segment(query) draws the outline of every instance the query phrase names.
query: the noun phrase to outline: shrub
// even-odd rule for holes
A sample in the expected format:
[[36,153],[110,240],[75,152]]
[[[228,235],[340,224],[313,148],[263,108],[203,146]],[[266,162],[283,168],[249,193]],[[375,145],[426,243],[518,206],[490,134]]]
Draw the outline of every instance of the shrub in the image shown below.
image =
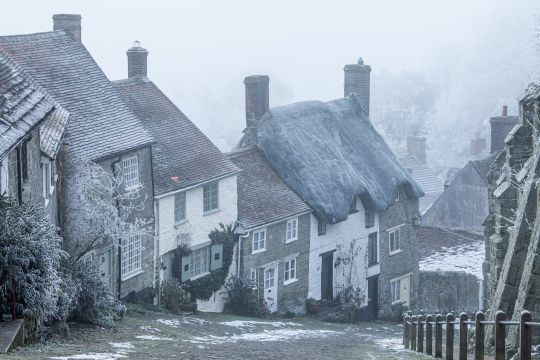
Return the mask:
[[351,323],[356,322],[360,319],[360,315],[365,302],[365,295],[359,287],[355,288],[351,286],[348,286],[338,293],[337,298],[339,304],[339,311],[330,314],[324,319],[327,321],[341,323]]
[[265,301],[259,302],[257,298],[257,294],[254,290],[254,285],[252,280],[245,277],[237,276],[231,276],[224,284],[227,296],[224,311],[237,315],[261,317],[265,315],[268,311],[264,302]]
[[191,298],[190,294],[185,289],[180,283],[177,279],[164,280],[161,287],[161,300],[164,307],[172,312],[177,313],[181,311],[181,305],[185,304],[190,302]]

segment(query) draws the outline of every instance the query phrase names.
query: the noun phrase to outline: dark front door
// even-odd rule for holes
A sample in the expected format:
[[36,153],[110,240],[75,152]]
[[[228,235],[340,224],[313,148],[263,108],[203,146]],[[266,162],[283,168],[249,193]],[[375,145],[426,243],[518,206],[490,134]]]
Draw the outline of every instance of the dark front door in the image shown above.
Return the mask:
[[378,310],[378,276],[374,276],[369,278],[368,279],[368,297],[367,314],[368,320],[372,320],[377,318]]
[[333,252],[329,252],[331,253],[326,253],[321,255],[322,259],[321,274],[321,300],[325,300],[332,301],[333,299]]

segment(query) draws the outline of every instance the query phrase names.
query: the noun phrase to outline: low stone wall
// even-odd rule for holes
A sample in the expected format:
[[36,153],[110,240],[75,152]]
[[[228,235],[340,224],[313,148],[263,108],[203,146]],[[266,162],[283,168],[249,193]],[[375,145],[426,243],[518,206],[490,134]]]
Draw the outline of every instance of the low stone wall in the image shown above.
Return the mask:
[[446,314],[451,311],[460,312],[475,312],[479,309],[480,280],[474,275],[464,272],[423,271],[420,271],[419,294],[415,308],[429,313],[437,313]]

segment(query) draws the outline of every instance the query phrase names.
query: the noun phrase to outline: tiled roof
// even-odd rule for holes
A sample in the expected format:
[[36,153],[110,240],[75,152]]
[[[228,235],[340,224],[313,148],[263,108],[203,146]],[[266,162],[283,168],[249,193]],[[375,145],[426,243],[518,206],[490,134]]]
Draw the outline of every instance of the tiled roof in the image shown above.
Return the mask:
[[173,191],[238,172],[238,169],[172,102],[155,84],[145,77],[136,77],[113,82],[114,86],[156,141],[152,147],[154,186],[156,195],[161,195]]
[[153,140],[134,115],[128,108],[114,89],[106,76],[83,45],[75,40],[63,31],[56,31],[36,34],[0,37],[0,50],[6,53],[38,82],[44,89],[70,113],[67,135],[73,156],[93,160],[113,155],[150,144]]
[[399,160],[403,167],[409,172],[412,177],[425,193],[425,196],[421,197],[419,201],[419,209],[421,214],[425,213],[442,192],[443,192],[444,188],[443,184],[432,170],[427,165],[420,162],[412,155],[405,155],[407,156],[400,157]]
[[408,196],[419,197],[424,195],[421,189],[399,162],[383,139],[373,126],[356,97],[353,96],[328,102],[309,101],[273,108],[264,116],[259,126],[257,135],[259,147],[273,168],[289,186],[312,207],[318,218],[332,224],[346,220],[355,197],[359,196],[377,211],[382,211],[392,204],[400,187],[406,190]]
[[477,241],[483,241],[483,236],[466,231],[456,230],[450,230],[433,227],[424,226],[420,226],[417,231],[419,250],[419,255],[421,259],[432,255],[437,252],[439,252],[444,249],[460,245],[473,243]]
[[255,227],[290,217],[305,212],[310,211],[310,207],[293,191],[292,191],[274,171],[267,162],[264,156],[260,150],[254,146],[229,154],[229,158],[242,170],[238,178],[238,221],[247,229]]
[[37,126],[40,126],[41,137],[40,142],[43,151],[51,157],[55,157],[57,151],[64,132],[69,114],[58,104],[27,74],[16,64],[4,54],[0,53],[0,158],[10,151],[20,140]]

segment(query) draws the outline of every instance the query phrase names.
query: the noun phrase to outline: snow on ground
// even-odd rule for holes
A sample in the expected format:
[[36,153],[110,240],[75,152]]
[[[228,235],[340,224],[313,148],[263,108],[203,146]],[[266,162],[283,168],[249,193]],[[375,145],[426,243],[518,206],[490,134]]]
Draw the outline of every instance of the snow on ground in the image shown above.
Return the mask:
[[306,338],[318,338],[325,337],[332,335],[340,334],[340,332],[328,330],[309,330],[287,329],[281,329],[277,330],[266,330],[261,332],[249,333],[245,333],[237,335],[227,336],[212,336],[212,335],[201,337],[194,336],[184,341],[196,344],[217,344],[230,343],[240,341],[249,341],[266,342],[285,341],[296,340]]
[[253,328],[259,325],[267,325],[275,327],[298,326],[302,325],[297,323],[291,322],[271,321],[256,321],[236,320],[231,321],[221,322],[220,324],[233,327],[244,328],[242,327]]
[[158,341],[171,341],[175,339],[165,337],[161,337],[153,335],[142,335],[134,337],[137,339],[147,340]]
[[482,266],[485,256],[485,249],[483,241],[476,241],[471,243],[450,247],[444,247],[439,251],[431,255],[420,260],[419,265],[421,271],[463,271],[474,275],[479,279],[483,279],[482,270]]
[[86,359],[93,360],[109,360],[121,358],[125,358],[127,356],[123,354],[111,353],[89,353],[87,354],[78,354],[69,356],[55,357],[50,357],[50,359],[61,360],[88,360]]
[[113,348],[122,349],[134,349],[134,347],[131,343],[127,342],[118,343],[110,342],[109,341],[109,346],[110,344]]
[[181,320],[175,319],[157,319],[156,322],[165,325],[177,328],[183,324],[196,324],[203,325],[209,323],[208,321],[202,319],[191,317],[185,317]]

